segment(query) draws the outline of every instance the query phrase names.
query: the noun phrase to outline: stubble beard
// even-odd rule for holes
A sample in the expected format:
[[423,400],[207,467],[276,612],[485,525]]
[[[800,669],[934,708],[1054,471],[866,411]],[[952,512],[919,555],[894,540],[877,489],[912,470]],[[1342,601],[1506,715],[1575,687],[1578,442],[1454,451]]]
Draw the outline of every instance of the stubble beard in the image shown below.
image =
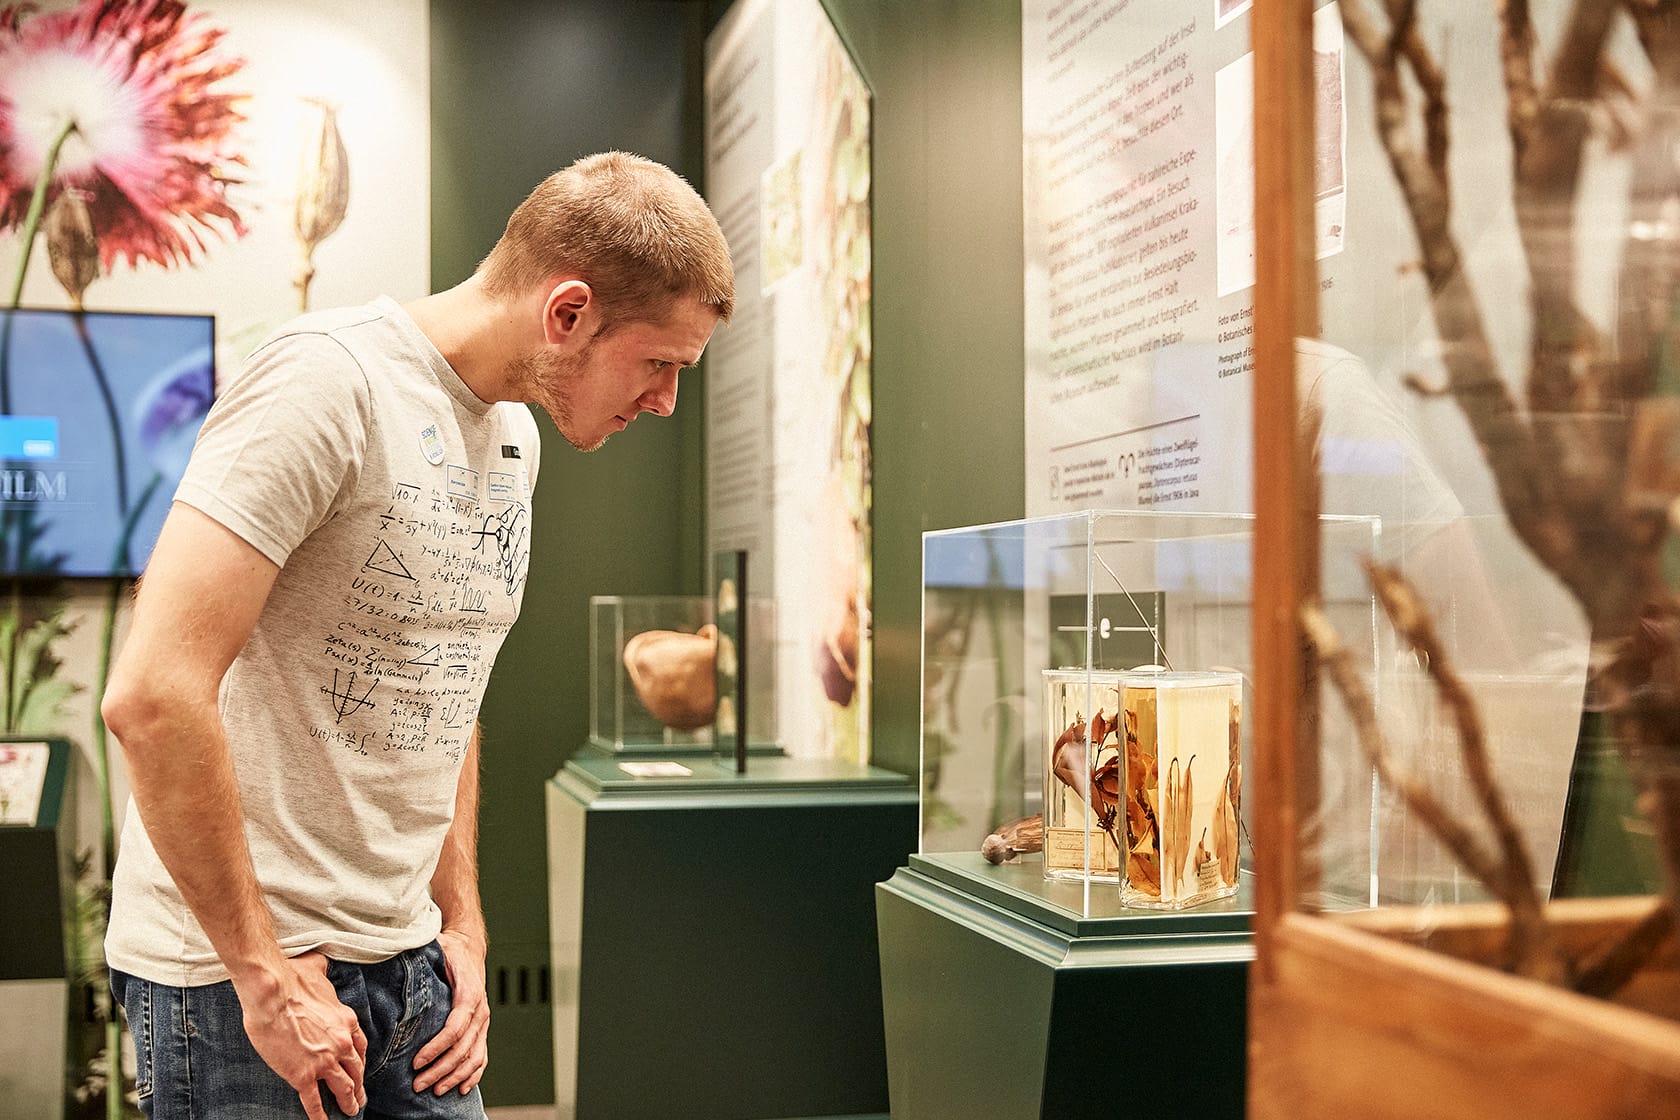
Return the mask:
[[573,402],[573,389],[584,370],[594,345],[593,338],[579,354],[548,360],[539,356],[540,352],[533,352],[520,359],[517,368],[519,382],[529,387],[528,396],[548,413],[562,437],[575,448],[586,453],[600,449],[611,433],[604,434],[592,442],[584,442],[576,432]]

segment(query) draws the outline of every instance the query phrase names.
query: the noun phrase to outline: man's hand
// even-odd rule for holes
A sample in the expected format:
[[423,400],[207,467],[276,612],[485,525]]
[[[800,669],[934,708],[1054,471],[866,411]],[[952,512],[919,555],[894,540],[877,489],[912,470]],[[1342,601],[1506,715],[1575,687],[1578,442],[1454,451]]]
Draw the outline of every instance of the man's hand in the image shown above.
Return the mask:
[[296,1090],[310,1120],[327,1120],[320,1096],[320,1082],[325,1082],[343,1113],[356,1117],[367,1103],[363,1081],[367,1043],[353,1011],[341,1002],[326,974],[327,959],[316,951],[288,959],[285,977],[270,997],[247,1000],[241,995],[245,1030],[260,1057]]
[[414,1082],[414,1090],[421,1093],[430,1087],[436,1096],[456,1088],[465,1094],[478,1084],[487,1065],[487,1039],[489,1008],[486,990],[485,946],[482,940],[456,930],[444,930],[438,938],[445,957],[447,976],[452,992],[451,1010],[442,1030],[415,1055],[414,1068],[420,1071]]

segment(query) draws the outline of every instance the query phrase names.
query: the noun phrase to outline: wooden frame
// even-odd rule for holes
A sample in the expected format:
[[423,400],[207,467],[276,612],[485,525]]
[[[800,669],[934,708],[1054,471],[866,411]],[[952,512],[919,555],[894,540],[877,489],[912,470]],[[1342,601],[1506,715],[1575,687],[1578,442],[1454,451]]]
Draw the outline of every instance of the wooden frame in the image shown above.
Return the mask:
[[[1536,1120],[1671,1116],[1680,1100],[1680,1024],[1639,1009],[1640,1002],[1669,1002],[1680,977],[1671,954],[1646,981],[1613,1004],[1511,976],[1483,963],[1497,958],[1504,916],[1492,907],[1441,907],[1430,911],[1429,949],[1415,943],[1416,912],[1395,909],[1332,917],[1299,909],[1311,892],[1312,853],[1303,851],[1302,828],[1317,804],[1316,683],[1300,622],[1301,606],[1317,588],[1316,479],[1297,438],[1294,338],[1317,334],[1317,277],[1312,248],[1312,0],[1281,0],[1254,6],[1257,277],[1255,305],[1255,711],[1256,961],[1250,980],[1249,1107],[1259,1120],[1406,1117]],[[1596,900],[1549,907],[1549,917],[1564,939],[1631,925],[1654,903],[1639,900]]]

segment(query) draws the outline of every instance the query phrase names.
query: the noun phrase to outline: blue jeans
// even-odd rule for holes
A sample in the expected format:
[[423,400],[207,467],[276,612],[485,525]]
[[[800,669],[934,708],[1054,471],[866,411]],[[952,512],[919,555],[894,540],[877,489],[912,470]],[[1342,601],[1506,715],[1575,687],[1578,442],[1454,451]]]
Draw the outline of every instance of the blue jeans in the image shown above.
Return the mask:
[[[154,1120],[290,1120],[306,1116],[295,1090],[268,1067],[245,1036],[241,1006],[231,982],[184,988],[157,984],[112,970],[112,992],[125,1009],[137,1056],[137,1088],[143,1113]],[[327,974],[343,1003],[354,1011],[369,1044],[364,1082],[368,1104],[356,1120],[484,1120],[485,1113],[478,1088],[463,1096],[457,1089],[438,1096],[413,1091],[415,1053],[443,1028],[452,1003],[442,949],[436,942],[367,966],[329,960]],[[330,1091],[321,1093],[328,1118],[343,1118]]]

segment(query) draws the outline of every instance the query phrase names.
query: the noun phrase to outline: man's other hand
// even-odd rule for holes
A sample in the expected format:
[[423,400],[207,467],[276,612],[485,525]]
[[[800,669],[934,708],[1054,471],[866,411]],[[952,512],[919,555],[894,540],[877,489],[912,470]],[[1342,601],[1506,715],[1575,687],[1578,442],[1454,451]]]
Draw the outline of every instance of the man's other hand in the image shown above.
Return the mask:
[[458,931],[444,930],[438,939],[444,954],[448,980],[452,993],[451,1010],[442,1030],[417,1053],[413,1067],[419,1071],[414,1083],[416,1093],[431,1089],[436,1096],[457,1088],[464,1095],[479,1083],[487,1064],[487,1040],[489,1009],[486,987],[486,951],[483,941]]

